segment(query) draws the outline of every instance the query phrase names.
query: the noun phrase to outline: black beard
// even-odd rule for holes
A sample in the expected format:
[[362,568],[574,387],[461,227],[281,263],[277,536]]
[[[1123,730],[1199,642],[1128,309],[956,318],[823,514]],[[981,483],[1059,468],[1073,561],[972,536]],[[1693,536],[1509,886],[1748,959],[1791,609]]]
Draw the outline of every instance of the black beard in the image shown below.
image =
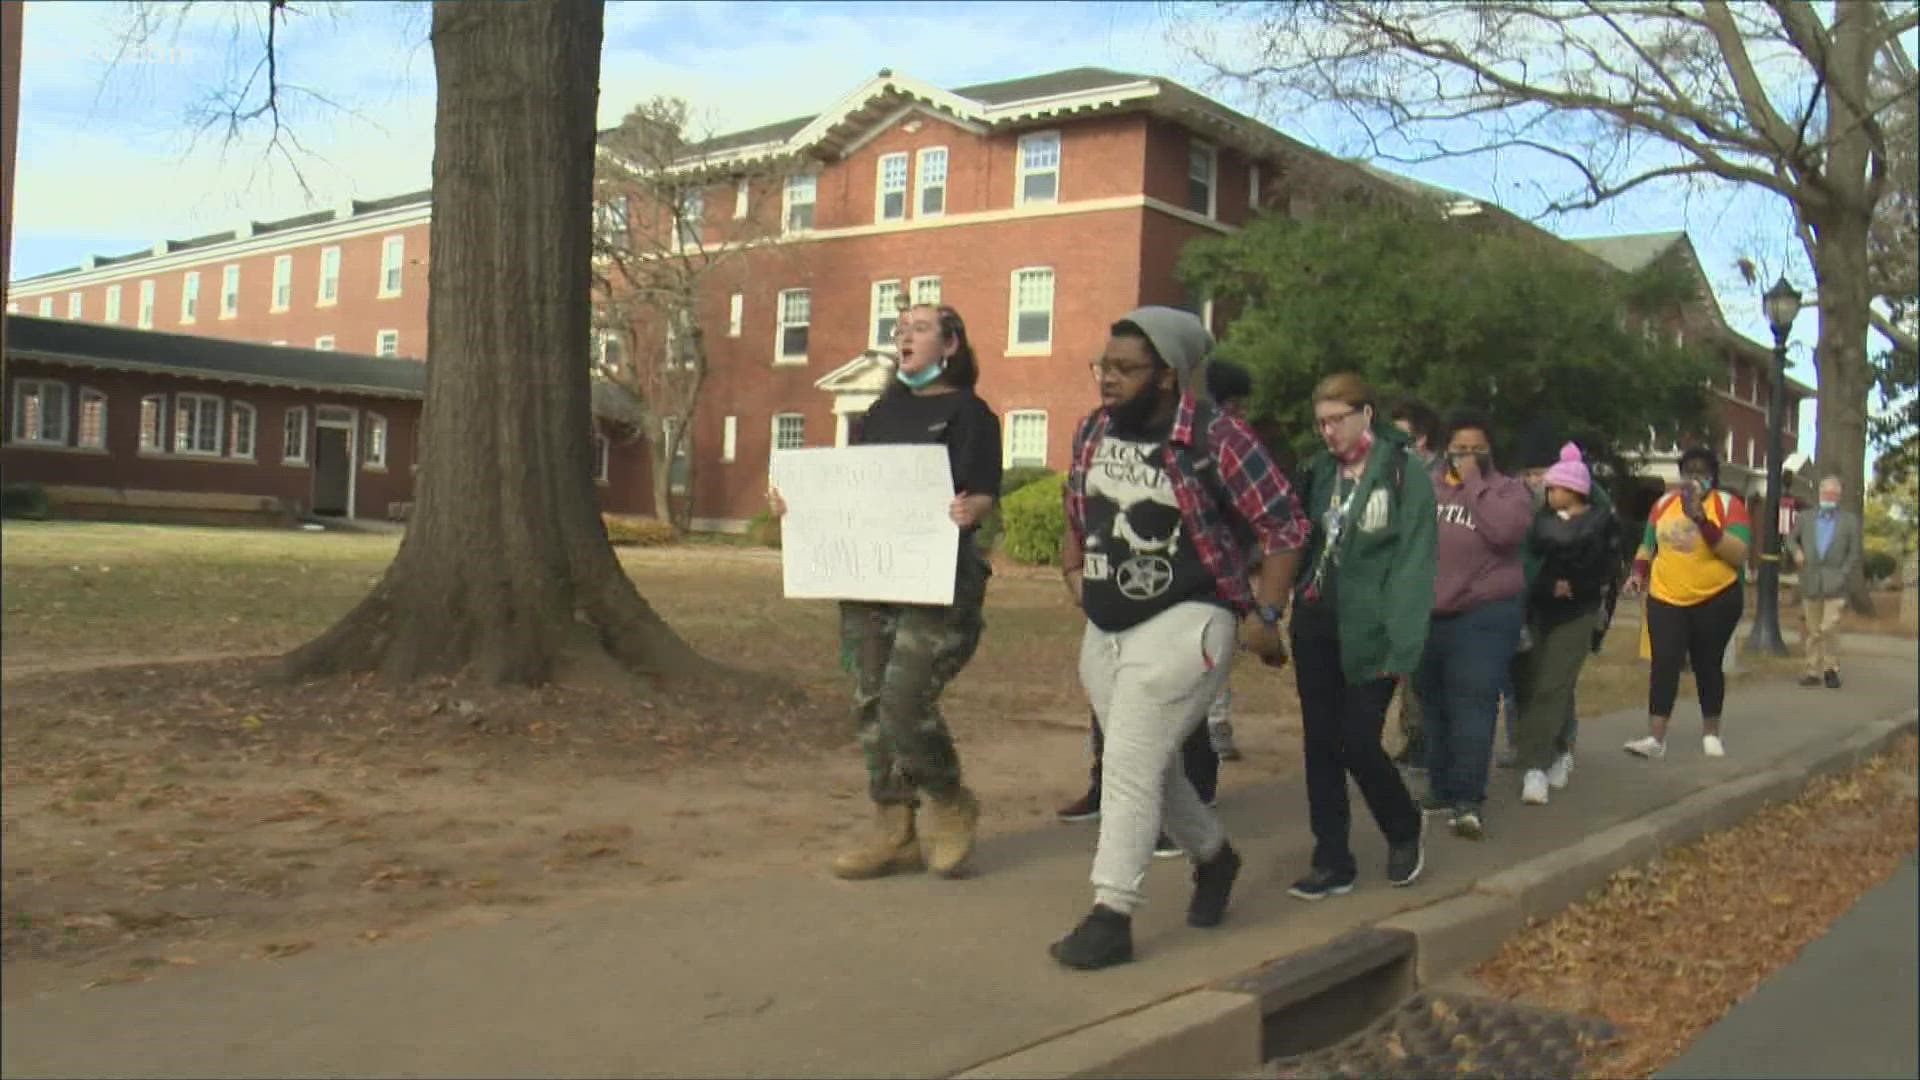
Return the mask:
[[1156,382],[1151,384],[1133,399],[1106,408],[1112,430],[1117,434],[1133,437],[1146,435],[1160,404],[1163,388]]

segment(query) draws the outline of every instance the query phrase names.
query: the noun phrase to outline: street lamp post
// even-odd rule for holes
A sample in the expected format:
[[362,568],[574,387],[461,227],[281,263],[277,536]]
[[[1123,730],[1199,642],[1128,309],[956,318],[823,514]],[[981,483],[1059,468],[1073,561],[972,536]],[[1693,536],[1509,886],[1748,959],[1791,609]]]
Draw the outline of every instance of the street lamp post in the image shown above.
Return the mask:
[[1765,541],[1759,572],[1757,606],[1748,646],[1750,652],[1784,656],[1787,651],[1779,623],[1779,594],[1781,558],[1780,513],[1782,501],[1783,428],[1786,379],[1786,342],[1801,305],[1801,295],[1782,277],[1763,296],[1764,310],[1774,337],[1773,369],[1769,395],[1766,503],[1763,526]]

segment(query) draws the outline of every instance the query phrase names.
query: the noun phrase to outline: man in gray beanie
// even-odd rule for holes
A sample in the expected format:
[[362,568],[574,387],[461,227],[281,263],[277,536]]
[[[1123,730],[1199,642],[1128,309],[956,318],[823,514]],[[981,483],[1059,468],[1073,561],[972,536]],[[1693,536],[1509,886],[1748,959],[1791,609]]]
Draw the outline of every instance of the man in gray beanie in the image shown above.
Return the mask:
[[[1100,835],[1093,868],[1095,907],[1051,952],[1066,967],[1095,970],[1132,959],[1131,916],[1143,901],[1142,884],[1161,828],[1193,859],[1195,885],[1188,911],[1188,925],[1211,928],[1222,920],[1241,859],[1181,768],[1179,749],[1200,724],[1229,674],[1237,640],[1275,667],[1286,661],[1279,628],[1309,528],[1285,477],[1245,422],[1205,401],[1204,371],[1213,338],[1193,314],[1164,306],[1137,309],[1114,324],[1098,370],[1102,405],[1078,426],[1064,498],[1067,523],[1061,558],[1068,587],[1087,615],[1079,672],[1105,734]],[[1263,553],[1257,580],[1251,579],[1244,536]]]

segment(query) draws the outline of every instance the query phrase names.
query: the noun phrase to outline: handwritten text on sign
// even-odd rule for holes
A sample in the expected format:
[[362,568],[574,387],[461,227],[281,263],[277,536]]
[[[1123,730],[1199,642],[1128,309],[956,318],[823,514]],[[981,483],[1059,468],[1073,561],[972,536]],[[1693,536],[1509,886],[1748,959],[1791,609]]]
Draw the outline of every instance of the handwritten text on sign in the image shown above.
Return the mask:
[[785,596],[797,599],[842,599],[900,603],[947,605],[952,604],[959,533],[949,515],[953,484],[946,449],[936,445],[896,445],[778,451],[771,460],[771,478],[788,507],[781,529]]

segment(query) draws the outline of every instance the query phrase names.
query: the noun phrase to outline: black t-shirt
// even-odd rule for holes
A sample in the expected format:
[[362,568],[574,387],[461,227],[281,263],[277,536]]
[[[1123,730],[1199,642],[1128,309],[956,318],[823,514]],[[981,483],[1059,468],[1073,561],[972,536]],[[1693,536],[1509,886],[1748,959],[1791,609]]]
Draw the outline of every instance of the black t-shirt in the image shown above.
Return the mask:
[[1103,631],[1119,632],[1140,624],[1181,602],[1197,600],[1219,603],[1217,585],[1186,532],[1172,484],[1163,467],[1167,432],[1163,429],[1138,440],[1117,437],[1110,431],[1099,439],[1087,478],[1082,602],[1089,620]]
[[[971,389],[919,396],[896,383],[867,412],[857,445],[943,445],[947,449],[955,493],[982,494],[998,498],[1002,480],[1001,433],[999,418]],[[974,528],[962,531],[957,572],[956,603],[971,601],[974,588],[984,589],[985,577],[989,573],[973,542]]]
[[1338,537],[1334,535],[1336,517],[1341,530],[1351,525],[1352,507],[1347,505],[1359,481],[1345,476],[1342,470],[1335,468],[1332,483],[1324,490],[1307,490],[1304,508],[1314,522],[1311,557],[1301,568],[1292,628],[1296,635],[1331,636],[1337,632],[1337,592],[1338,564],[1336,551],[1330,540],[1337,544]]

